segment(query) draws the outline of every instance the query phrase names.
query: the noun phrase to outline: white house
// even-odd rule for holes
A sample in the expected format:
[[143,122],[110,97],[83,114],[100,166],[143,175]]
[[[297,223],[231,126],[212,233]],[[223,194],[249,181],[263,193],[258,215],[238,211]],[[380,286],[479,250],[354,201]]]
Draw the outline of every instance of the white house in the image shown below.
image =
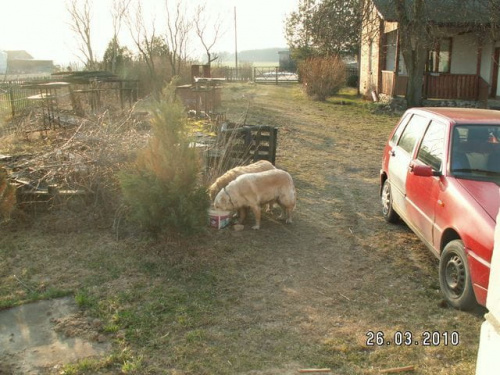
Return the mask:
[[[499,67],[500,53],[500,37],[492,26],[491,6],[496,6],[496,12],[500,13],[500,0],[430,0],[424,2],[426,7],[424,15],[428,30],[435,38],[434,46],[428,50],[428,59],[424,75],[423,94],[425,98],[454,99],[484,101],[489,98],[500,97],[500,71]],[[362,32],[360,62],[360,92],[368,97],[373,93],[388,95],[392,97],[405,94],[408,77],[401,51],[399,21],[393,0],[372,0],[369,15],[365,20]],[[413,1],[407,0],[410,9]],[[411,12],[407,12],[411,20]]]

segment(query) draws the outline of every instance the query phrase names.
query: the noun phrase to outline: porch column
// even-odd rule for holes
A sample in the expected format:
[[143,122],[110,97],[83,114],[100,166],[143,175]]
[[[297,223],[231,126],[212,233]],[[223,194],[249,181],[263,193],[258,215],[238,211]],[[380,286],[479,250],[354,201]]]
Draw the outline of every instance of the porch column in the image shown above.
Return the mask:
[[484,41],[483,35],[479,35],[478,37],[477,58],[476,73],[477,79],[476,77],[477,82],[476,93],[476,101],[482,100],[481,99],[481,78],[480,74],[481,70],[482,52],[483,48],[483,39]]
[[396,92],[396,88],[399,72],[400,52],[400,29],[398,24],[398,26],[396,36],[396,42],[395,59],[393,79],[391,90],[391,97],[394,97]]
[[478,39],[477,58],[476,74],[479,78],[480,75],[481,65],[482,56],[483,42],[483,36],[479,34]]
[[381,91],[382,83],[382,68],[385,61],[385,55],[383,52],[386,44],[385,39],[386,41],[386,36],[384,32],[384,22],[386,22],[379,17],[378,27],[378,31],[379,39],[378,37],[377,56],[378,56],[377,61],[376,73],[377,75],[376,80],[377,78],[377,84],[376,91],[378,95]]

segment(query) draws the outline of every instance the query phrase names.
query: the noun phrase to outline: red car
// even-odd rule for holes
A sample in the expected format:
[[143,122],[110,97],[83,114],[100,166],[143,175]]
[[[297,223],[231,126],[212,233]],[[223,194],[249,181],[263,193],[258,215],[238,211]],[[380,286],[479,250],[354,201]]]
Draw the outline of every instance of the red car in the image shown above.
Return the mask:
[[439,277],[442,292],[449,305],[462,310],[472,310],[477,304],[486,305],[491,260],[494,244],[494,233],[500,202],[500,111],[479,109],[449,108],[413,108],[406,111],[391,134],[384,150],[380,180],[381,186],[380,193],[384,218],[389,222],[396,222],[400,217],[439,258]]

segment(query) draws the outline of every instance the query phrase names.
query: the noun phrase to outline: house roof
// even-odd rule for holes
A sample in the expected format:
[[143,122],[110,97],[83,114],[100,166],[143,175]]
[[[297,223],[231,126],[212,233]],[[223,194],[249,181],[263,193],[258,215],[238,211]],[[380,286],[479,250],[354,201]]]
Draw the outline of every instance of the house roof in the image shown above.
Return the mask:
[[10,60],[33,60],[33,56],[32,56],[27,52],[23,50],[17,50],[13,51],[4,51],[7,53],[9,61]]
[[[442,24],[456,25],[471,24],[487,24],[491,22],[491,15],[489,4],[490,0],[424,0],[424,16],[426,21]],[[395,5],[395,0],[372,0],[380,15],[385,21],[394,22],[399,21]],[[410,21],[414,16],[412,7],[414,2],[413,0],[406,0],[405,4]],[[494,5],[497,12],[500,8],[500,0],[493,0]]]

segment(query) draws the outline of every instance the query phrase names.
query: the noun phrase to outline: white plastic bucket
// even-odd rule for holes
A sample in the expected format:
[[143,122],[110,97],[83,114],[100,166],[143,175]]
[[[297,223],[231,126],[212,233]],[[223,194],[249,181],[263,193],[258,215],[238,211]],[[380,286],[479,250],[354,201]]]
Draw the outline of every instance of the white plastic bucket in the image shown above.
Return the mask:
[[208,211],[209,221],[209,226],[217,229],[221,229],[229,225],[231,220],[231,212],[229,211],[217,210],[213,209],[209,209]]

